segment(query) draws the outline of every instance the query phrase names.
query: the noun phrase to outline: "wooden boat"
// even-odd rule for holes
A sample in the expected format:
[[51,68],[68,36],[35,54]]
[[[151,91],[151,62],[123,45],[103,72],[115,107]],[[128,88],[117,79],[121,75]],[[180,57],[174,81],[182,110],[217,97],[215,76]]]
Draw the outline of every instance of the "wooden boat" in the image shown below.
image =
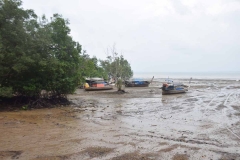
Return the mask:
[[171,90],[162,90],[162,95],[174,94],[185,93],[189,90],[187,89],[182,89],[176,90],[178,89],[175,89]]
[[128,87],[148,87],[150,83],[151,82],[145,81],[143,81],[139,83],[140,82],[132,81],[125,81],[125,86]]
[[148,81],[140,79],[134,79],[125,81],[125,86],[128,87],[148,87],[149,85],[152,81],[154,77],[153,77],[151,81]]
[[168,78],[167,83],[163,83],[163,86],[161,87],[162,91],[162,95],[173,94],[186,93],[188,90],[188,86],[185,85],[181,83],[174,83],[171,79],[170,81]]
[[108,85],[107,82],[106,82],[101,78],[89,78],[91,79],[86,79],[85,88],[84,86],[86,92],[87,91],[96,91],[105,90],[109,90],[113,89],[113,86]]
[[85,88],[85,91],[95,91],[106,90],[110,90],[114,88],[111,86],[105,86],[103,87],[93,87]]

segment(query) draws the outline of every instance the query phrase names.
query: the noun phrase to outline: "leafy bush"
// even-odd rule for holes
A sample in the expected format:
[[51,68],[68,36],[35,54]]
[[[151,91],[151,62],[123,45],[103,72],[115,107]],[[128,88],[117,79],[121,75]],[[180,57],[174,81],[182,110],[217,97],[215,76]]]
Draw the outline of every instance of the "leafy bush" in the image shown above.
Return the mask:
[[54,96],[61,96],[69,93],[73,93],[78,84],[80,79],[82,78],[80,73],[81,45],[73,40],[69,34],[70,32],[69,24],[67,20],[63,19],[61,15],[54,14],[50,22],[43,16],[40,21],[32,10],[25,10],[20,7],[22,2],[19,0],[0,0],[0,87],[0,96],[5,97],[14,94],[23,96],[40,97],[42,89],[50,92]]
[[12,97],[13,96],[12,93],[13,92],[11,87],[0,87],[0,97]]

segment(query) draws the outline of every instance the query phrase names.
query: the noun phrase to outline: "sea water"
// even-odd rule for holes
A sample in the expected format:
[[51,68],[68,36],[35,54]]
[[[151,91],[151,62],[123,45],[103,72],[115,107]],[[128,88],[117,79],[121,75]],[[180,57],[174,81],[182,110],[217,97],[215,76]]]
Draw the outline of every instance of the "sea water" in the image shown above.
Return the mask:
[[166,78],[175,79],[191,79],[189,78],[196,79],[214,79],[229,80],[233,80],[240,81],[240,71],[238,72],[134,72],[133,78],[137,78],[150,79],[154,76],[154,79],[168,79]]

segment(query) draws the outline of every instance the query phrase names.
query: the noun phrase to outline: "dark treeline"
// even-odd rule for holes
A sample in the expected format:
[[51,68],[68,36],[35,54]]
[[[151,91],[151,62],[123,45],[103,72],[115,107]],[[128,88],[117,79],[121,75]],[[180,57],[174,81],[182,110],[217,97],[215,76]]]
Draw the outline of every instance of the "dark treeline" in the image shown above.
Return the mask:
[[[127,66],[128,74],[116,74],[111,73],[109,67],[114,60],[110,61],[110,60],[101,61],[94,57],[92,58],[83,51],[81,45],[77,42],[74,41],[70,35],[69,21],[65,19],[59,14],[55,14],[48,20],[45,16],[39,17],[35,14],[33,10],[26,10],[21,8],[22,0],[0,0],[0,97],[14,97],[19,96],[41,98],[63,97],[67,94],[73,93],[78,86],[83,83],[85,77],[102,77],[106,79],[110,75],[124,75],[124,78],[130,78],[132,75],[132,71],[128,61],[121,57]],[[42,94],[43,91],[48,94]],[[118,76],[117,78],[122,78]]]

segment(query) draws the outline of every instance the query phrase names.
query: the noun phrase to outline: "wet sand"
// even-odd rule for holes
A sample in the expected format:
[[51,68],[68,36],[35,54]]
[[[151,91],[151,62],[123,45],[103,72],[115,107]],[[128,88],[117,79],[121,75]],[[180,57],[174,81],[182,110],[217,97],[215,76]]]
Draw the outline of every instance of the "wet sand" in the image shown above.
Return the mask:
[[[57,108],[45,109],[38,109],[26,111],[0,112],[0,159],[31,159],[35,160],[54,159],[79,159],[83,160],[94,159],[110,159],[114,160],[139,159],[171,159],[175,160],[216,159],[240,159],[240,82],[227,80],[194,80],[188,93],[172,95],[161,95],[160,87],[161,83],[155,82],[147,88],[126,88],[127,94],[118,94],[115,90],[86,92],[79,88],[74,95],[69,95],[69,98],[74,104],[70,106]],[[187,83],[187,80],[180,80],[183,81]]]

